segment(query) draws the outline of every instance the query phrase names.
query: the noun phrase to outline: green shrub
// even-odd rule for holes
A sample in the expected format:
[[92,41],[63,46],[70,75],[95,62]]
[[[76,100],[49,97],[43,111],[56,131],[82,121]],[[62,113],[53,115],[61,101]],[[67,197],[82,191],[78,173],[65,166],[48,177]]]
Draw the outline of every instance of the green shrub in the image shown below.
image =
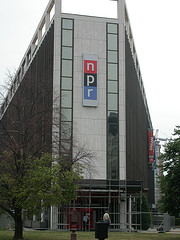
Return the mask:
[[141,220],[140,222],[140,216],[137,220],[137,223],[140,224],[141,221],[141,223],[141,229],[139,225],[138,230],[139,229],[146,230],[150,228],[151,220],[152,222],[151,215],[151,214],[148,203],[145,196],[144,195],[143,193],[142,196],[142,200],[141,202],[139,197],[137,200],[137,211],[140,212],[141,210]]
[[146,230],[150,228],[151,220],[151,218],[149,206],[147,201],[144,195],[142,195],[142,203],[141,207],[142,215],[142,230]]

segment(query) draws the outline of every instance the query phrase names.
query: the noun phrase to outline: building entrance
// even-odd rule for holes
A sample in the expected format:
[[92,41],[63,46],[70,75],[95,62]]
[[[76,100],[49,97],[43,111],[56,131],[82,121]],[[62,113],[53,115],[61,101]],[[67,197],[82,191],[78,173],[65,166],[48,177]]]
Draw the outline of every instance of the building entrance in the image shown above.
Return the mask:
[[[141,197],[142,186],[141,182],[122,181],[90,180],[84,180],[81,184],[81,188],[78,194],[78,197],[75,204],[76,211],[78,212],[78,220],[77,229],[81,231],[85,230],[90,231],[95,229],[95,223],[102,220],[104,212],[108,212],[111,219],[111,223],[110,230],[126,230],[132,228],[138,229],[140,225],[140,207],[136,206],[141,202],[137,200]],[[73,208],[73,203],[58,210],[58,229],[66,230],[67,229],[71,229],[70,221],[69,220],[70,212]],[[84,229],[83,218],[86,214],[88,220],[87,224]],[[138,213],[137,208],[139,211]]]

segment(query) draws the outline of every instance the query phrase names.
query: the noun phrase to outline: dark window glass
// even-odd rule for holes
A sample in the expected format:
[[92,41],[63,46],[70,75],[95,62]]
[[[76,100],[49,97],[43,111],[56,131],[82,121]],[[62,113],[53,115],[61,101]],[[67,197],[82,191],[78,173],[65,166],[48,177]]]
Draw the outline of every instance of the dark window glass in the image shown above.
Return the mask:
[[[108,123],[110,120],[109,119],[112,118],[118,119],[118,111],[108,111],[108,119]],[[118,121],[117,120],[117,122],[118,122]]]
[[118,156],[108,156],[109,159],[108,164],[108,178],[111,179],[118,179],[119,174],[119,170],[118,166],[117,162],[118,164]]
[[114,140],[118,141],[118,124],[110,123],[108,123],[108,130],[109,140],[116,141]]
[[118,139],[114,139],[113,141],[109,141],[108,144],[108,156],[118,156],[119,147],[118,146]]
[[108,123],[118,124],[118,112],[116,111],[109,111],[108,114]]
[[118,157],[113,157],[109,156],[108,169],[109,167],[108,172],[108,178],[111,179],[118,179],[119,173],[119,171],[118,164],[117,164],[119,160],[118,161]]
[[119,133],[118,125],[119,127],[118,120],[118,113],[116,112],[109,111],[108,114],[108,134],[109,138],[108,136],[109,141],[118,142],[118,131]]
[[61,144],[60,149],[61,147],[61,152],[62,152],[66,153],[70,151],[71,147],[71,142],[66,140],[67,141],[63,140],[65,141],[61,140]]

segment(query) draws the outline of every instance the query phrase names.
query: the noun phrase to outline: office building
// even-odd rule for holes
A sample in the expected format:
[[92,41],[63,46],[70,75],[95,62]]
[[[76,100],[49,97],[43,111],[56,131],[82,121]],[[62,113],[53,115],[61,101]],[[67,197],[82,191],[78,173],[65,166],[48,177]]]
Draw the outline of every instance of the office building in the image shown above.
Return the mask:
[[[24,89],[25,95],[33,96],[35,92],[43,95],[36,108],[46,109],[50,105],[52,110],[51,114],[44,115],[43,119],[49,118],[47,124],[43,125],[44,121],[39,119],[39,125],[41,129],[40,140],[35,139],[46,151],[63,154],[64,149],[74,155],[74,145],[83,146],[92,151],[95,157],[92,162],[95,171],[85,171],[76,205],[79,216],[78,228],[82,230],[82,217],[85,211],[90,216],[89,229],[94,229],[95,222],[101,218],[104,212],[108,209],[112,220],[111,229],[126,229],[139,226],[140,222],[140,209],[137,204],[143,191],[147,195],[149,204],[153,204],[154,200],[153,178],[154,174],[148,160],[148,131],[152,126],[140,69],[126,6],[125,0],[117,1],[118,18],[109,18],[63,13],[61,9],[61,0],[50,0],[29,46],[20,65],[11,88],[1,108],[1,118],[6,120],[13,115],[12,104],[17,98],[19,88]],[[45,223],[47,227],[53,230],[62,229],[69,229],[69,213],[71,206],[69,205],[62,209],[52,207],[47,214],[43,215],[41,221]],[[57,144],[54,138],[59,139]]]

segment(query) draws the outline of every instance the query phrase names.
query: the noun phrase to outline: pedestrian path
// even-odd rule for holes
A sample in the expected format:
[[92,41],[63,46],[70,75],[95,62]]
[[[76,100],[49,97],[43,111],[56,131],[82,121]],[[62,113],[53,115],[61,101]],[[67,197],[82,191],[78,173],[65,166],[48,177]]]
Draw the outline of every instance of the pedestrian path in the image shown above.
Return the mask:
[[175,229],[171,229],[169,233],[180,234],[180,228],[173,228]]
[[[173,229],[169,229],[171,230],[166,233],[175,234],[180,234],[180,228],[171,228]],[[153,228],[152,230],[151,228],[146,231],[142,231],[140,232],[147,233],[158,233],[157,229]]]

